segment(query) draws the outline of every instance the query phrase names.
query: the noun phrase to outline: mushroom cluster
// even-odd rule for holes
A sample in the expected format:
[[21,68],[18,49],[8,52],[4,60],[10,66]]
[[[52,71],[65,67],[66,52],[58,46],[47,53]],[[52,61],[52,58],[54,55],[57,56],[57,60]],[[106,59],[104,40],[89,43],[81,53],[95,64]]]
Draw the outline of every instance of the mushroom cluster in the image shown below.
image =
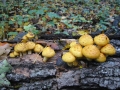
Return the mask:
[[28,54],[32,54],[32,52],[39,54],[43,53],[42,54],[43,58],[44,56],[43,61],[45,62],[48,60],[46,59],[53,57],[55,54],[54,48],[53,50],[50,46],[49,48],[49,46],[44,48],[41,44],[36,43],[30,40],[34,38],[34,34],[30,32],[27,33],[27,34],[22,37],[22,41],[21,42],[16,44],[14,47],[14,51],[9,54],[9,56],[13,58],[18,56],[22,57],[21,56]]
[[87,34],[84,34],[86,35],[82,35],[79,39],[77,43],[77,40],[76,42],[72,42],[70,43],[70,47],[69,51],[63,54],[62,59],[64,62],[68,63],[69,66],[74,66],[73,63],[74,62],[81,58],[85,58],[90,61],[93,60],[99,62],[105,62],[107,57],[108,56],[115,55],[116,51],[116,50],[112,44],[110,44],[110,41],[108,37],[104,34],[100,34],[94,37],[94,38],[91,36]]

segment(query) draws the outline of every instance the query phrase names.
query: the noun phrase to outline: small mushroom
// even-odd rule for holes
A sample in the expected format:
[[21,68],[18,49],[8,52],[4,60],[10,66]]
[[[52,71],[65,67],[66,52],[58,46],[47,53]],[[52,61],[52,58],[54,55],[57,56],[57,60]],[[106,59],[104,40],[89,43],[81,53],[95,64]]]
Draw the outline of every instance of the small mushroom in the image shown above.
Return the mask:
[[16,56],[19,56],[19,53],[15,51],[12,53]]
[[77,44],[77,42],[76,41],[72,41],[70,44],[70,48],[71,47]]
[[100,53],[100,50],[94,45],[88,45],[86,46],[82,49],[83,56],[84,55],[88,60],[91,59],[89,60],[94,59],[95,59],[99,57]]
[[22,38],[22,41],[20,42],[27,42],[28,40],[28,38],[25,34]]
[[110,42],[108,37],[104,34],[101,34],[94,37],[94,43],[99,46],[104,46]]
[[79,39],[79,41],[80,45],[84,46],[88,45],[92,45],[93,43],[93,39],[90,35],[86,34],[84,35],[82,35]]
[[82,51],[82,46],[79,44],[77,44],[73,46],[69,49],[69,53],[70,51],[75,57],[80,58],[83,56]]
[[22,56],[22,54],[26,52],[27,48],[25,43],[19,43],[15,45],[14,50],[15,52],[20,53],[20,56]]
[[28,39],[32,39],[36,36],[31,32],[28,32],[26,35]]
[[68,64],[68,66],[73,66],[73,62],[77,61],[76,60],[75,56],[70,52],[67,52],[62,55],[62,60]]
[[54,48],[53,50],[51,47],[45,47],[42,52],[42,56],[44,56],[43,60],[45,63],[48,59],[49,58],[53,57],[55,54]]
[[34,52],[39,53],[41,53],[43,51],[44,47],[42,45],[38,44],[36,44],[34,48]]
[[14,58],[15,56],[13,52],[12,51],[9,55],[9,57]]
[[35,48],[35,43],[31,41],[28,41],[26,44],[28,52],[28,54],[31,54],[33,49]]
[[101,63],[106,61],[106,56],[102,53],[100,53],[99,57],[94,61],[96,61]]
[[116,49],[112,46],[114,45],[108,44],[106,45],[105,46],[101,48],[101,52],[105,54],[106,55],[111,55],[109,56],[115,55],[116,51]]

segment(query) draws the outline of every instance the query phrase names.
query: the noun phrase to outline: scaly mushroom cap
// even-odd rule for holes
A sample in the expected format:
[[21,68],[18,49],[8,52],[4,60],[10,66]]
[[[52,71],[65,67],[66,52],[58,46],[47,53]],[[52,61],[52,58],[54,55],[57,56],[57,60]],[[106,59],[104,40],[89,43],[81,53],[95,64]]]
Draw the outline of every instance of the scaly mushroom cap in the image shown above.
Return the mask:
[[89,45],[85,46],[82,50],[82,52],[85,57],[89,59],[95,59],[99,57],[100,53],[99,49],[94,45]]
[[106,61],[106,56],[102,53],[101,52],[99,56],[96,60],[96,61],[101,63]]
[[26,43],[27,49],[27,50],[31,50],[34,49],[35,45],[35,43],[31,41],[29,41]]
[[79,41],[80,45],[84,46],[88,45],[92,45],[93,43],[93,39],[90,35],[86,34],[84,35],[82,35],[79,39]]
[[55,55],[55,51],[50,47],[45,47],[42,52],[42,56],[49,58],[53,57]]
[[42,45],[38,44],[36,44],[34,49],[34,53],[35,52],[39,53],[43,51],[44,47]]
[[35,35],[31,32],[28,32],[26,35],[28,39],[30,39],[34,38]]
[[14,50],[14,51],[19,52],[25,52],[27,48],[25,43],[19,43],[15,45]]
[[74,55],[72,53],[68,52],[67,51],[64,55],[63,53],[62,60],[67,63],[71,63],[75,61],[76,60]]
[[107,55],[114,55],[116,53],[116,49],[112,46],[114,45],[109,44],[105,45],[105,46],[101,48],[101,52]]
[[101,34],[94,37],[94,42],[95,44],[100,46],[104,46],[110,42],[108,37],[104,34]]
[[69,49],[69,53],[70,52],[76,57],[81,58],[83,56],[82,53],[82,46],[79,44],[77,44],[73,46]]
[[77,43],[78,42],[74,41],[70,43],[70,47],[71,47],[77,44]]

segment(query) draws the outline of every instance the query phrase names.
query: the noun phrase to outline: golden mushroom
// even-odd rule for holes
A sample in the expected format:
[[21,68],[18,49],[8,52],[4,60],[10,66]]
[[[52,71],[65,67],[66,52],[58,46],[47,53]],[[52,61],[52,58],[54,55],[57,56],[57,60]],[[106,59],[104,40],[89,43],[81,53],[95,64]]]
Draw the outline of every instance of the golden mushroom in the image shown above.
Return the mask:
[[93,43],[93,39],[90,35],[86,34],[84,35],[82,35],[79,39],[79,41],[80,45],[84,46],[88,45],[92,45]]
[[71,47],[77,44],[77,42],[76,41],[72,41],[70,44],[70,48]]
[[28,54],[31,54],[33,49],[35,48],[35,43],[31,41],[29,41],[26,43]]
[[28,40],[28,38],[25,34],[22,38],[22,41],[20,42],[27,42]]
[[89,60],[98,58],[100,54],[100,50],[94,45],[88,45],[86,46],[82,49],[82,51],[83,55]]
[[32,32],[28,32],[26,35],[27,38],[29,39],[33,39],[35,36]]
[[14,58],[15,56],[13,52],[12,51],[9,55],[9,57]]
[[76,61],[76,60],[75,56],[70,52],[67,52],[62,55],[62,60],[68,64],[68,66],[72,66],[74,64],[72,63]]
[[16,52],[20,54],[21,57],[23,52],[23,54],[26,52],[27,48],[25,43],[19,43],[15,45],[14,50]]
[[16,56],[19,56],[19,53],[15,51],[12,53]]
[[94,61],[96,61],[101,63],[106,61],[106,56],[102,53],[100,53],[99,57]]
[[13,58],[19,55],[19,53],[15,51],[12,52],[8,55],[12,58]]
[[94,43],[99,46],[104,46],[110,42],[108,37],[104,34],[101,34],[94,37]]
[[34,48],[34,52],[39,53],[41,53],[43,51],[44,47],[42,45],[38,44],[36,44]]
[[115,55],[116,51],[116,49],[112,46],[114,45],[109,44],[105,45],[105,46],[101,48],[101,52],[105,54],[106,55],[111,55],[109,56],[114,55]]
[[82,51],[82,46],[79,44],[77,44],[73,46],[69,49],[69,53],[70,51],[75,57],[80,58],[83,56]]
[[53,50],[51,47],[45,47],[42,52],[42,56],[44,56],[43,60],[45,63],[48,59],[49,58],[53,57],[55,54],[54,48]]

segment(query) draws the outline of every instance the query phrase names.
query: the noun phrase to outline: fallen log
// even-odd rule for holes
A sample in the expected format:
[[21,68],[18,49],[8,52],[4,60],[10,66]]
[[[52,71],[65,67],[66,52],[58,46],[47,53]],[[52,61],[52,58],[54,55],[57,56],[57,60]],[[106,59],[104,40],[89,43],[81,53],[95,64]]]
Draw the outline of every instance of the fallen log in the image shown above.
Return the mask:
[[[81,70],[79,67],[68,67],[67,64],[65,64],[61,66],[56,64],[57,58],[53,58],[48,62],[47,63],[39,62],[34,63],[28,60],[24,60],[20,58],[16,58],[14,59],[8,58],[8,62],[12,65],[13,68],[11,72],[7,73],[6,78],[11,82],[11,86],[9,87],[4,87],[0,88],[1,89],[8,89],[27,90],[71,90],[90,89],[120,89],[120,82],[119,84],[120,78],[120,40],[115,38],[116,39],[111,39],[110,43],[116,48],[116,55],[109,57],[108,57],[106,62],[102,63],[101,63],[86,61],[85,62],[87,65],[87,67],[83,67]],[[57,50],[59,51],[65,46],[61,45],[60,44],[60,48]],[[82,61],[84,61],[83,59]]]

